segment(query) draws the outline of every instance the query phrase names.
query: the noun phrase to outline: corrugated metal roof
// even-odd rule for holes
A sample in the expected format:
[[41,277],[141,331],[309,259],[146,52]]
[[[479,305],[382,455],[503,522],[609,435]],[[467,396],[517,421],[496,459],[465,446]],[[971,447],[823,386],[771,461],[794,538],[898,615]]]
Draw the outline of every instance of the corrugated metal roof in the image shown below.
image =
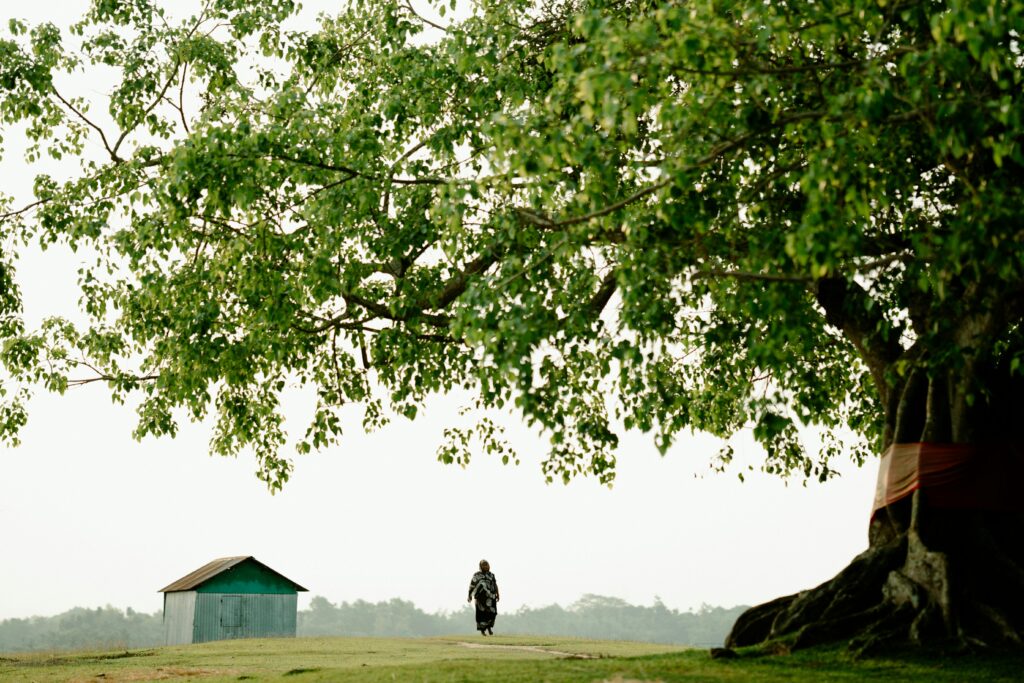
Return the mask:
[[252,556],[235,556],[216,559],[161,589],[157,592],[172,592],[192,590],[214,577],[246,561],[250,560],[294,584],[297,591],[308,592],[305,588],[259,561]]

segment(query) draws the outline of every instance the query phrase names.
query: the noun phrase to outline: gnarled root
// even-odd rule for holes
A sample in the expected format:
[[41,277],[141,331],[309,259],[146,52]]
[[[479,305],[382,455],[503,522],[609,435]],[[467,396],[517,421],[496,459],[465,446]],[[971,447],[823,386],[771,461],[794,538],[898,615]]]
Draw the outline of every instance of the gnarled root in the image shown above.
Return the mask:
[[797,649],[826,643],[847,642],[852,651],[861,655],[887,646],[914,645],[969,647],[1024,647],[1024,555],[1017,540],[1024,525],[1004,515],[986,519],[981,514],[947,513],[932,517],[928,534],[921,534],[921,526],[914,523],[896,533],[875,535],[872,546],[835,577],[816,588],[754,607],[739,617],[725,643],[729,649],[769,642],[785,644],[782,649]]
[[751,609],[740,616],[726,640],[726,646],[732,648],[752,645],[786,636],[796,635],[791,647],[802,647],[838,639],[858,632],[885,618],[884,609],[879,600],[883,583],[905,555],[905,542],[898,540],[880,548],[870,548],[852,561],[850,565],[831,580],[813,589],[779,599]]

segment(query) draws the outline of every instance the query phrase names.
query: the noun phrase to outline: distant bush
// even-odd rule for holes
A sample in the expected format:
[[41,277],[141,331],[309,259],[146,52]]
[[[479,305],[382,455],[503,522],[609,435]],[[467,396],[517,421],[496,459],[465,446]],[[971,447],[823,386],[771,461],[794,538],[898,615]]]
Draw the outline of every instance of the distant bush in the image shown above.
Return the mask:
[[504,615],[502,629],[507,632],[528,633],[543,635],[567,635],[591,638],[682,644],[704,647],[720,646],[737,618],[748,607],[742,606],[730,608],[703,606],[696,612],[682,612],[668,608],[658,599],[650,606],[636,606],[617,598],[588,594],[567,608],[554,605],[537,609],[525,607],[514,613]]
[[[411,602],[395,598],[385,602],[373,603],[361,600],[333,605],[325,597],[317,596],[312,599],[309,609],[298,612],[297,636],[308,636],[347,635],[352,636],[424,636],[439,635],[467,631],[453,626],[460,621],[445,613],[429,614],[417,607]],[[473,618],[470,614],[466,623],[472,632]]]
[[22,619],[11,619],[0,621],[0,651],[28,651],[100,648],[140,648],[163,644],[162,612],[147,614],[108,606],[94,609],[78,607],[52,617],[33,617]]
[[[500,615],[497,626],[499,632],[672,643],[708,647],[720,645],[735,620],[746,607],[722,608],[705,606],[695,612],[682,612],[667,608],[658,600],[651,606],[635,606],[617,598],[585,594],[580,600],[564,608],[556,604],[539,608],[524,607],[515,612]],[[163,644],[162,612],[147,614],[108,606],[94,609],[78,607],[53,617],[34,617],[0,621],[0,652],[82,649],[145,648]],[[359,600],[336,605],[317,595],[308,609],[298,612],[297,635],[302,636],[391,636],[408,637],[472,633],[475,625],[472,607],[467,606],[456,612],[426,613],[411,602],[399,599],[375,603]]]
[[[586,595],[566,608],[556,605],[538,608],[524,607],[515,612],[500,615],[497,627],[500,632],[634,640],[710,647],[721,645],[735,620],[746,607],[725,608],[704,606],[695,612],[682,612],[667,608],[659,599],[651,606],[635,606],[617,598],[594,595]],[[457,612],[428,614],[406,600],[394,599],[387,602],[371,603],[362,600],[335,605],[317,595],[308,609],[298,614],[298,635],[419,636],[472,633],[475,625],[472,608],[468,606]]]

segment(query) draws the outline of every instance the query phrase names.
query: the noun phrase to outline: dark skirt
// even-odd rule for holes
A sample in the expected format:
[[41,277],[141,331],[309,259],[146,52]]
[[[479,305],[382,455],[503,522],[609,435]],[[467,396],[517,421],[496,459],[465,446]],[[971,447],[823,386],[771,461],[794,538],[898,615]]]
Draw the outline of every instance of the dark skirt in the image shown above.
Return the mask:
[[495,609],[490,609],[486,606],[482,606],[478,603],[476,606],[476,616],[477,630],[482,631],[493,628],[496,619],[497,613]]

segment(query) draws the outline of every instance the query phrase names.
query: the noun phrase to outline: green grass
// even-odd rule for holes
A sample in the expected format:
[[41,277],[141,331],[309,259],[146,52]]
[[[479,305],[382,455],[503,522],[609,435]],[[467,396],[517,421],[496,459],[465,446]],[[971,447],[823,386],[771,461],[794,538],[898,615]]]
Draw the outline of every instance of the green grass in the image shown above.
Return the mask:
[[[966,656],[946,659],[919,657],[853,660],[839,651],[817,650],[782,656],[750,656],[727,660],[710,660],[707,651],[644,643],[524,636],[415,638],[315,638],[226,641],[190,646],[111,652],[88,652],[0,655],[0,681],[131,681],[162,680],[240,681],[280,680],[304,683],[311,681],[358,681],[388,683],[395,681],[528,683],[594,681],[618,683],[701,681],[1019,681],[1024,677],[1024,658],[1013,656]],[[492,647],[468,647],[464,643]]]

